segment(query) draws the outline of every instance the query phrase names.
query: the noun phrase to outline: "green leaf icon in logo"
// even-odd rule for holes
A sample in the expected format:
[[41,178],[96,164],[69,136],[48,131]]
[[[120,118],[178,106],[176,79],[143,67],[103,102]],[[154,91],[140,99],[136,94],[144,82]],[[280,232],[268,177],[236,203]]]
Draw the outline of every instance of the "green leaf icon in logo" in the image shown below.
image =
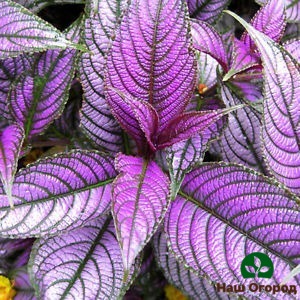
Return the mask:
[[266,254],[258,252],[253,252],[245,257],[242,262],[241,267],[241,273],[244,278],[271,278],[273,274],[274,270],[274,268],[273,264],[271,260]]

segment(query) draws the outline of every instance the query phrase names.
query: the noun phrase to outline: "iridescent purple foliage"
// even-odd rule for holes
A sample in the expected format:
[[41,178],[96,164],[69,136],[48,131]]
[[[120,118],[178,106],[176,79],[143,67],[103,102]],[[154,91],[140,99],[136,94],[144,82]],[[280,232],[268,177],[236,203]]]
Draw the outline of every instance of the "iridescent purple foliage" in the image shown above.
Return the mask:
[[[300,289],[299,265],[300,261],[300,130],[299,1],[256,1],[262,6],[248,23],[230,10],[225,12],[230,0],[85,0],[84,14],[62,32],[36,14],[50,3],[44,0],[3,0],[0,5],[0,276],[0,296],[3,275],[10,280],[4,296],[17,292],[14,299],[121,299],[129,288],[146,280],[149,264],[155,259],[166,280],[192,299],[233,299],[236,295],[229,289],[217,290],[220,285],[239,286],[253,283],[254,278],[245,278],[241,272],[241,264],[246,255],[256,252],[267,254],[273,262],[275,271],[271,279],[255,278],[255,284],[271,286],[256,292],[242,288],[237,293],[247,299],[296,299]],[[236,19],[245,31],[237,38],[232,27],[228,32],[223,25]],[[37,147],[43,147],[43,157],[26,166],[24,162]],[[54,4],[83,4],[82,0],[54,0]],[[134,291],[142,293],[143,287],[131,289],[125,298],[138,298]],[[262,265],[255,259],[253,275]]]

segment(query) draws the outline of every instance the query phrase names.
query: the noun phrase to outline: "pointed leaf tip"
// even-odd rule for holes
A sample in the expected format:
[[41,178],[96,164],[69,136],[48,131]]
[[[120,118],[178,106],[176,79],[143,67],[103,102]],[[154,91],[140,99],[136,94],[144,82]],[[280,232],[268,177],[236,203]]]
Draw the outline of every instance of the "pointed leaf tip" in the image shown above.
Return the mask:
[[158,148],[161,149],[168,147],[178,142],[189,139],[196,134],[200,133],[210,127],[214,123],[227,114],[233,111],[244,107],[246,104],[240,104],[232,107],[210,111],[188,112],[183,114],[179,116],[170,124],[170,128],[159,136],[158,144]]
[[193,44],[194,48],[211,56],[221,65],[225,72],[228,70],[228,64],[226,50],[222,38],[218,32],[213,27],[206,23],[201,21],[195,21],[195,20],[191,22],[191,32],[193,40]]
[[156,134],[158,129],[159,119],[156,111],[151,104],[145,101],[133,98],[130,94],[126,94],[112,87],[106,87],[107,92],[106,96],[112,99],[110,103],[112,112],[115,117],[119,122],[122,128],[135,140],[139,150],[141,154],[142,153],[146,152],[147,144],[153,152],[156,150]]
[[[279,42],[283,34],[286,25],[285,16],[284,1],[279,0],[269,0],[256,14],[253,18],[250,23],[255,29],[263,33],[276,42]],[[254,49],[255,45],[246,30],[242,35],[241,39],[250,49]]]

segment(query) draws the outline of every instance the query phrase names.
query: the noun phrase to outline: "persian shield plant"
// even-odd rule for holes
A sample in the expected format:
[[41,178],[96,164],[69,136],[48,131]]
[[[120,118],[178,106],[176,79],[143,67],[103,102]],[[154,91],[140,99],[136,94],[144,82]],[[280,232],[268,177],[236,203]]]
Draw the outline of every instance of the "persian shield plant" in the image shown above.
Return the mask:
[[[300,261],[300,109],[299,37],[297,33],[299,1],[258,1],[262,6],[248,23],[233,12],[225,11],[230,1],[158,0],[117,0],[55,1],[51,4],[84,5],[84,11],[66,30],[60,31],[40,17],[40,11],[51,3],[46,1],[4,0],[0,7],[0,248],[0,287],[5,299],[128,299],[133,295],[138,282],[145,282],[151,263],[155,262],[167,281],[192,299],[232,299],[240,296],[246,299],[297,299],[300,289],[299,265]],[[258,252],[266,254],[274,265],[274,275],[266,282],[264,277],[244,278],[239,267],[246,256]],[[229,20],[233,24],[235,18],[246,29],[239,37],[224,25]],[[27,159],[42,148],[42,157],[27,164]],[[260,261],[254,261],[253,266],[259,270],[258,274],[265,272]],[[258,285],[257,291],[247,287],[253,284]],[[156,290],[158,300],[163,294]],[[16,249],[27,248],[20,254]]]

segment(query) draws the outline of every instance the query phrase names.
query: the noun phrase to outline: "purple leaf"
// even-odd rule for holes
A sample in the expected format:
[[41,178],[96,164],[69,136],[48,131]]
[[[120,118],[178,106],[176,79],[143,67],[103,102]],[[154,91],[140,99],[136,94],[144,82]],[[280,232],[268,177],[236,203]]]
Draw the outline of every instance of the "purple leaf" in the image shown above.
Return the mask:
[[230,1],[228,0],[186,0],[187,2],[190,15],[191,18],[196,18],[211,24],[215,23],[219,18],[222,12],[228,5]]
[[[287,19],[289,22],[299,22],[300,20],[300,2],[297,0],[279,0],[275,1],[285,6],[285,10]],[[267,0],[257,0],[255,1],[261,5],[263,5],[267,3]]]
[[92,0],[87,6],[86,11],[87,17],[85,21],[84,36],[84,42],[91,53],[83,53],[80,60],[80,75],[84,93],[84,98],[81,113],[81,127],[86,135],[98,146],[102,147],[110,151],[117,152],[122,149],[122,140],[121,129],[118,125],[117,121],[112,116],[104,96],[104,85],[103,81],[104,73],[105,56],[107,52],[115,31],[121,12],[125,9],[127,1],[107,0],[102,1],[96,0]]
[[237,39],[233,39],[233,50],[232,65],[231,63],[230,69],[225,75],[222,81],[226,81],[236,74],[237,74],[252,67],[256,67],[260,65],[260,59],[259,55],[250,49],[248,45],[246,45],[242,42]]
[[[172,120],[182,113],[193,93],[196,81],[196,63],[193,52],[190,46],[189,34],[184,2],[179,0],[155,0],[149,1],[133,0],[121,24],[108,56],[107,62],[106,85],[111,86],[138,99],[148,102],[154,107],[158,114],[160,120],[159,133],[164,131],[169,125]],[[108,89],[107,94],[107,101],[113,107],[114,95]]]
[[14,297],[13,299],[16,300],[36,300],[35,293],[35,292],[33,288],[30,283],[29,276],[25,267],[14,270],[14,271],[11,272],[9,277],[14,281],[14,286],[13,286],[17,293]]
[[[296,199],[291,196],[289,192],[270,179],[242,166],[222,163],[208,163],[186,175],[181,191],[168,212],[165,221],[165,228],[169,244],[177,259],[183,262],[200,275],[205,275],[214,282],[230,284],[241,284],[250,283],[252,279],[244,279],[241,275],[240,269],[241,263],[245,256],[253,252],[267,252],[274,265],[274,269],[281,271],[274,274],[267,284],[278,284],[300,260],[300,215],[297,205]],[[290,282],[299,288],[299,277]],[[293,299],[295,298],[285,298],[283,294],[277,294],[279,299]],[[264,281],[258,280],[258,284]]]
[[[250,23],[255,29],[263,33],[276,42],[279,42],[282,36],[286,26],[284,10],[284,2],[279,0],[269,0],[266,5],[261,8],[256,14]],[[253,50],[256,48],[254,43],[247,32],[244,33],[241,39],[249,48]]]
[[200,278],[195,274],[184,267],[184,265],[178,262],[173,254],[168,250],[167,243],[165,236],[162,232],[157,232],[153,238],[156,261],[162,270],[166,278],[171,284],[175,286],[192,299],[210,300],[215,299],[223,300],[236,299],[236,297],[231,297],[221,292],[217,292],[215,287],[204,278]]
[[0,115],[11,121],[14,120],[10,114],[9,110],[7,106],[7,96],[10,88],[18,76],[20,76],[23,72],[29,68],[30,62],[29,58],[25,55],[21,55],[14,58],[8,58],[4,60],[0,61]]
[[153,152],[156,150],[155,140],[159,122],[157,113],[151,104],[142,100],[135,99],[131,96],[126,95],[118,91],[113,88],[109,88],[110,93],[114,100],[111,104],[111,109],[113,114],[119,122],[121,126],[136,142],[140,153],[144,153],[146,150],[148,144]]
[[[261,119],[261,115],[257,108],[249,106],[249,105],[235,111],[228,115],[228,125],[225,129],[218,143],[220,147],[221,152],[219,153],[224,161],[240,163],[258,170],[258,171],[265,173],[265,167],[263,162],[260,135]],[[241,104],[247,104],[247,100],[239,92],[233,84],[229,83],[228,84],[219,82],[220,90],[220,96],[227,107],[229,107]],[[259,100],[262,96],[259,92],[255,97],[260,97],[255,100]],[[251,88],[255,90],[253,83]]]
[[29,266],[31,280],[35,282],[37,297],[40,299],[76,299],[80,300],[93,299],[109,300],[117,299],[121,299],[134,278],[139,266],[139,261],[136,262],[130,271],[129,277],[125,278],[125,273],[122,262],[121,252],[116,238],[114,226],[111,218],[99,218],[88,223],[84,227],[69,232],[69,233],[51,238],[43,238],[37,241],[34,245]]
[[300,2],[298,1],[289,0],[285,0],[284,2],[286,11],[286,15],[288,22],[292,22],[299,23],[300,21],[300,15],[299,10],[300,12]]
[[129,270],[136,257],[155,232],[164,216],[169,203],[169,181],[167,177],[155,162],[136,157],[126,156],[120,153],[116,158],[115,167],[121,174],[115,179],[113,186],[113,196],[112,213],[114,218],[118,240],[121,248],[123,262],[125,270]]
[[[251,21],[252,26],[261,32],[265,34],[278,43],[281,38],[285,29],[285,24],[286,26],[284,11],[284,6],[282,2],[277,0],[270,0],[267,4],[260,9],[255,16]],[[233,62],[229,71],[225,76],[223,80],[226,81],[232,76],[240,72],[255,66],[259,66],[260,62],[259,56],[256,52],[256,47],[246,30],[241,38],[241,41],[234,39],[234,51]]]
[[228,66],[226,50],[221,37],[217,31],[213,27],[206,23],[201,21],[197,21],[193,20],[191,23],[191,31],[193,39],[193,44],[194,48],[200,51],[208,54],[218,61],[218,62],[226,72],[228,70]]
[[298,39],[293,39],[288,41],[283,44],[284,48],[294,57],[296,61],[300,61],[300,40]]
[[2,183],[9,202],[11,208],[13,208],[12,189],[15,174],[17,170],[19,156],[23,142],[24,138],[24,133],[23,129],[16,124],[14,124],[5,128],[4,131],[0,132],[0,179]]
[[35,135],[39,134],[45,130],[50,124],[61,112],[68,98],[68,94],[75,70],[76,50],[68,49],[63,51],[55,50],[49,50],[41,54],[36,54],[32,59],[32,71],[21,75],[10,91],[8,98],[12,114],[16,122],[22,125],[25,130],[25,136],[30,138]]
[[225,83],[225,85],[229,85],[233,87],[236,91],[238,95],[248,101],[253,102],[252,106],[256,108],[257,110],[261,111],[262,109],[260,104],[261,104],[263,100],[262,89],[262,85],[263,81],[262,78],[257,79],[253,79],[253,72],[248,71],[248,72],[243,73],[244,80],[239,81],[235,80],[231,81],[231,85],[230,83]]
[[81,226],[88,220],[96,218],[107,212],[111,203],[111,184],[115,176],[115,172],[112,159],[106,156],[101,156],[98,152],[78,150],[73,152],[60,154],[40,161],[20,171],[16,176],[12,191],[13,199],[15,208],[12,211],[7,204],[6,196],[0,190],[0,235],[6,237],[23,237],[42,236],[46,234],[51,235],[67,230]]
[[[228,30],[221,35],[224,46],[226,50],[227,62],[228,60],[229,64],[232,62],[233,50],[233,42],[232,42],[235,38],[235,33],[236,27],[234,21],[227,17],[231,17],[225,14],[222,18],[223,19],[225,24],[222,27],[222,22],[219,22],[219,27],[216,28],[218,32],[223,32],[224,30],[224,26]],[[221,25],[221,29],[220,27]]]
[[181,115],[171,123],[167,131],[162,133],[159,138],[158,146],[159,150],[170,146],[181,141],[186,140],[198,133],[200,133],[207,129],[221,118],[227,114],[244,106],[242,105],[230,108],[222,109],[211,111],[187,112]]
[[75,44],[70,41],[66,40],[65,35],[63,34],[54,27],[40,18],[36,16],[20,5],[8,0],[0,2],[0,59],[18,55],[24,52],[35,52],[50,49],[63,49],[67,47],[76,48],[82,48]]
[[[171,198],[174,199],[178,191],[186,173],[190,172],[194,167],[198,165],[203,161],[204,155],[208,148],[210,141],[220,135],[221,130],[227,119],[224,117],[211,125],[203,131],[191,138],[186,141],[179,142],[174,144],[169,148],[166,148],[166,159],[168,164],[168,168],[171,180]],[[204,104],[200,109],[207,110],[216,110],[222,107],[215,100],[211,99]]]
[[299,64],[281,47],[269,38],[256,30],[242,19],[232,13],[228,12],[233,16],[245,27],[249,34],[256,44],[261,54],[262,60],[264,64],[264,99],[262,135],[263,145],[263,151],[266,162],[273,175],[281,182],[291,189],[295,193],[300,193],[300,125],[299,119],[300,79],[300,71]]

